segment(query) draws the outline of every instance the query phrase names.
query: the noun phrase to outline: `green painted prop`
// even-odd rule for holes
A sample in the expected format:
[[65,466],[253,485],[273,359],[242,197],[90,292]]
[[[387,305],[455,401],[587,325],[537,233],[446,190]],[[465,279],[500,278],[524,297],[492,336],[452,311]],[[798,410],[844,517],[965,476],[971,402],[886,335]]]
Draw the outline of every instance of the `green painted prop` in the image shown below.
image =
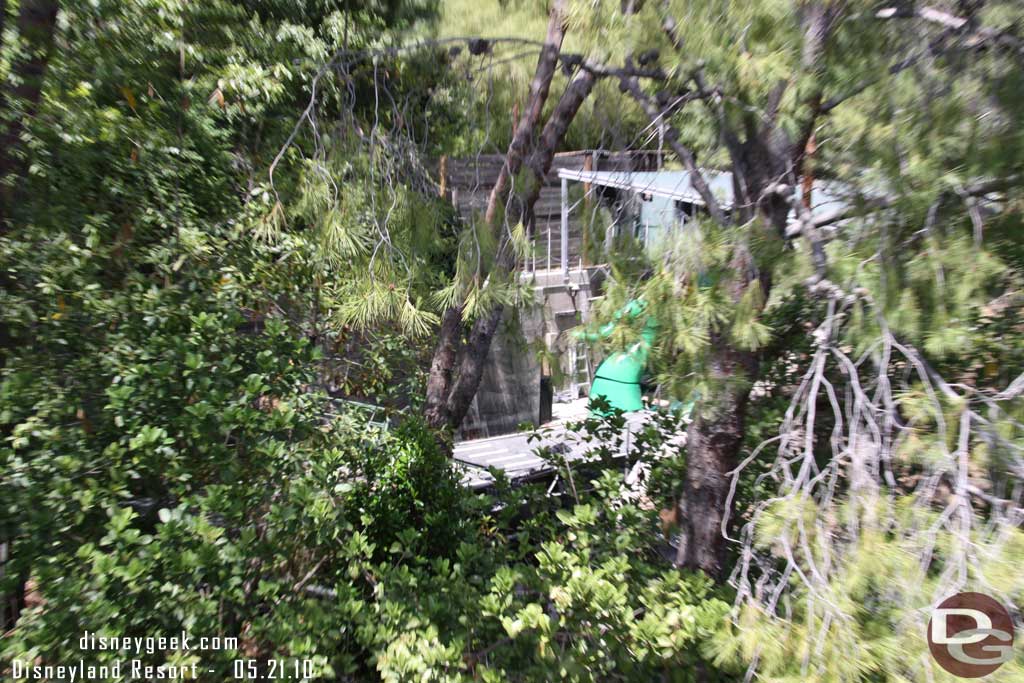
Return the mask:
[[[644,408],[640,384],[647,362],[648,355],[657,333],[657,322],[652,316],[648,316],[641,334],[641,339],[625,350],[612,353],[598,366],[589,396],[591,400],[603,395],[611,407],[626,411],[635,411]],[[592,341],[610,336],[615,326],[624,316],[628,319],[635,319],[645,312],[647,305],[642,299],[635,299],[630,301],[614,315],[612,321],[604,325],[595,333],[578,333],[577,337]]]

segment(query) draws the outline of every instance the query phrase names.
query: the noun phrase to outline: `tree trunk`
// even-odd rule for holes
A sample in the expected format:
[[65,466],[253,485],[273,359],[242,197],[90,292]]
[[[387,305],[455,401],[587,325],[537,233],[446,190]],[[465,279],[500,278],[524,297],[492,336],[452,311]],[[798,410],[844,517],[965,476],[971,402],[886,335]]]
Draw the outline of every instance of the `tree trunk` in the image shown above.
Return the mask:
[[[489,334],[481,328],[476,335],[478,341],[486,340],[482,358],[466,358],[467,349],[462,346],[463,320],[463,305],[453,305],[444,312],[437,346],[434,353],[428,378],[424,416],[427,425],[439,432],[451,432],[458,428],[469,408],[478,385],[483,363],[500,316],[500,310]],[[566,0],[557,0],[551,10],[546,38],[538,59],[527,102],[508,149],[504,163],[489,197],[485,218],[488,228],[497,233],[503,226],[497,211],[499,205],[508,204],[510,179],[519,171],[532,142],[555,72],[564,36],[566,13]],[[461,365],[467,370],[462,381],[466,385],[472,384],[472,394],[463,385],[453,392],[453,385],[459,379],[454,371]],[[488,272],[478,273],[480,281],[486,281]],[[499,249],[506,247],[505,239],[498,239]],[[478,345],[470,354],[479,354],[480,349]],[[477,321],[475,326],[484,324]]]
[[[593,88],[595,77],[590,71],[580,70],[562,95],[539,135],[537,130],[559,59],[566,15],[566,1],[558,0],[552,7],[547,34],[530,89],[530,95],[495,185],[490,192],[485,218],[488,228],[496,235],[497,251],[493,271],[479,274],[481,281],[495,283],[515,270],[515,255],[508,236],[507,226],[519,223],[530,226],[533,209],[555,153],[575,115]],[[453,307],[445,311],[428,379],[425,416],[428,425],[441,432],[454,432],[465,418],[480,384],[490,347],[504,311],[499,306],[474,321],[466,340],[462,343],[462,308]],[[512,189],[510,180],[525,168],[529,173],[528,180]]]
[[538,60],[526,105],[507,152],[505,161],[489,197],[485,218],[486,223],[494,228],[499,202],[508,195],[507,191],[509,180],[517,174],[530,148],[546,102],[557,66],[565,31],[565,24],[567,17],[567,0],[556,0],[551,10],[547,32]]
[[454,430],[460,425],[468,412],[481,381],[489,350],[503,313],[503,307],[498,305],[486,315],[480,317],[473,323],[459,363],[456,379],[453,383],[446,402],[446,408],[449,420],[449,426]]
[[680,507],[682,538],[677,554],[677,565],[702,570],[716,580],[724,579],[725,544],[722,529],[729,487],[729,472],[736,466],[744,435],[745,414],[749,391],[743,378],[753,378],[757,372],[757,353],[737,350],[728,344],[713,344],[709,361],[710,379],[721,387],[711,407],[697,414],[688,431],[687,440],[687,467]]
[[438,334],[438,343],[433,356],[426,386],[426,396],[425,421],[432,427],[438,430],[446,429],[450,423],[447,403],[452,374],[458,358],[462,332],[462,319],[461,310],[457,307],[450,307],[444,312]]
[[[702,571],[718,581],[724,580],[726,546],[722,526],[726,516],[730,473],[737,465],[745,434],[745,414],[749,398],[749,388],[758,378],[760,353],[738,347],[725,333],[713,336],[707,360],[708,376],[716,395],[705,398],[687,434],[687,468],[679,507],[682,538],[677,553],[677,564]],[[736,204],[729,219],[754,231],[765,231],[768,239],[782,239],[791,205],[791,196],[772,189],[779,182],[797,183],[821,107],[820,88],[813,88],[808,99],[811,113],[793,140],[777,127],[775,114],[759,120],[747,116],[741,131],[733,130],[718,98],[705,86],[700,70],[692,75],[696,86],[715,116],[730,156]],[[810,2],[801,7],[803,35],[801,70],[813,76],[820,74],[825,45],[835,20],[844,9],[842,2]],[[760,272],[750,253],[746,239],[736,243],[730,269],[733,275],[728,294],[735,304],[753,282],[759,283],[766,301],[772,284],[771,272]],[[681,144],[675,130],[670,127],[665,135],[672,148],[693,174],[698,191],[705,185],[694,167],[693,154]],[[663,116],[640,90],[635,80],[622,83],[654,121]],[[765,110],[774,111],[786,88],[785,82],[773,93]],[[724,224],[726,219],[713,202],[707,202],[714,221]],[[675,21],[668,15],[664,29],[675,44]]]
[[[504,203],[512,213],[505,217],[529,226],[532,222],[532,211],[553,161],[554,155],[569,126],[593,88],[595,77],[590,71],[581,70],[566,89],[550,116],[529,156],[520,162],[520,167],[528,172],[528,180],[513,193],[508,193]],[[503,313],[502,307],[498,306],[488,314],[477,319],[463,348],[457,371],[452,381],[446,407],[449,428],[455,429],[463,420],[479,387],[489,350]],[[512,246],[507,238],[500,240],[493,276],[503,277],[515,269],[515,260]],[[507,234],[502,225],[503,234]]]

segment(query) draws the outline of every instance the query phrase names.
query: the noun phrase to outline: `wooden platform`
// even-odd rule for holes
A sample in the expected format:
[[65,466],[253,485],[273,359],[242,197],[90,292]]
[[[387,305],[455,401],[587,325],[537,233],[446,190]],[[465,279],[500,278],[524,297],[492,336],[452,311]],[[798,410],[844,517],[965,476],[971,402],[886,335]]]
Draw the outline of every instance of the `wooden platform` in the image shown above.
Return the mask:
[[[570,463],[584,458],[595,445],[582,442],[579,434],[569,430],[565,424],[577,421],[586,415],[568,416],[547,425],[541,430],[542,438],[529,441],[529,433],[518,433],[484,439],[462,441],[455,445],[454,458],[458,466],[463,472],[463,483],[471,489],[482,490],[494,485],[495,480],[488,467],[502,471],[514,483],[540,479],[554,472],[555,466],[536,455],[536,451],[544,446],[548,446]],[[642,411],[627,416],[621,456],[625,458],[631,443],[631,434],[639,429],[646,420],[647,414]]]

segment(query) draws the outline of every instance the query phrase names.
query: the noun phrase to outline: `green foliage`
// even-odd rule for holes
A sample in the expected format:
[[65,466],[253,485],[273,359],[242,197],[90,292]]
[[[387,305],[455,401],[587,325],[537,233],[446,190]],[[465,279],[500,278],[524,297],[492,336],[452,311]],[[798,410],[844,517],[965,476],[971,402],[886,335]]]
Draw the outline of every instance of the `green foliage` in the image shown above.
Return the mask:
[[[40,600],[5,641],[4,657],[59,661],[75,652],[85,629],[104,635],[143,635],[183,630],[240,638],[238,648],[214,652],[157,653],[143,657],[151,664],[198,662],[226,677],[236,656],[313,659],[320,675],[351,681],[379,675],[382,680],[501,680],[647,678],[665,671],[669,680],[692,681],[696,645],[712,637],[727,610],[706,579],[666,568],[649,542],[654,512],[620,500],[623,477],[606,471],[568,507],[519,491],[502,500],[467,497],[431,435],[411,422],[387,431],[349,413],[324,424],[318,416],[324,407],[300,388],[301,370],[285,361],[254,374],[246,362],[211,364],[198,350],[206,341],[196,334],[181,352],[181,372],[159,372],[138,388],[153,396],[169,395],[182,377],[200,373],[215,385],[234,386],[231,404],[218,407],[222,427],[238,437],[218,457],[212,438],[197,444],[205,466],[170,475],[163,464],[181,448],[182,430],[211,409],[209,399],[182,405],[177,412],[166,402],[153,405],[145,427],[125,430],[122,459],[136,452],[162,454],[158,465],[137,464],[142,479],[161,477],[161,498],[151,504],[110,489],[127,466],[109,458],[116,444],[103,449],[102,467],[54,452],[56,444],[37,435],[6,454],[14,485],[4,497],[37,513],[20,521],[19,548],[45,548],[45,553],[19,554],[29,565]],[[529,526],[521,527],[510,514],[486,515],[488,509],[513,511],[524,505],[536,508]],[[283,327],[271,333],[237,341],[241,345],[283,343]],[[278,378],[272,402],[260,400],[274,378]],[[98,445],[84,441],[75,452],[98,453]],[[96,663],[115,662],[117,653],[100,653]],[[109,420],[116,424],[120,411],[111,406]]]
[[[309,659],[327,680],[597,680],[629,677],[692,680],[698,652],[728,608],[705,579],[671,570],[652,546],[655,511],[619,501],[621,482],[606,474],[569,508],[533,489],[511,491],[499,498],[469,495],[431,433],[401,414],[373,416],[327,397],[319,387],[401,408],[415,406],[421,357],[402,332],[431,322],[402,316],[402,310],[436,311],[438,283],[456,272],[451,247],[462,244],[448,228],[451,212],[407,185],[393,148],[372,159],[353,137],[300,138],[281,160],[272,187],[261,173],[283,145],[309,82],[309,64],[324,59],[346,34],[357,45],[397,16],[393,4],[349,14],[318,4],[218,3],[119,3],[69,11],[62,39],[73,47],[54,60],[40,122],[30,129],[35,155],[30,200],[19,207],[15,230],[3,237],[3,320],[20,343],[7,349],[0,394],[4,438],[0,448],[0,530],[13,549],[0,590],[10,591],[23,573],[32,591],[29,607],[3,643],[0,660],[77,661],[82,633],[142,637],[180,632],[238,639],[223,650],[142,653],[146,664],[198,664],[216,679],[232,677],[235,658]],[[430,63],[411,60],[396,68],[395,87],[415,91]],[[377,229],[386,215],[392,250],[374,259]],[[124,658],[119,652],[90,652],[98,666]],[[324,144],[316,164],[300,157],[313,142]],[[377,182],[383,173],[398,173],[387,192]]]
[[[381,548],[387,548],[404,534],[406,539],[402,546],[406,551],[431,555],[451,546],[458,539],[460,526],[469,522],[461,516],[464,511],[462,500],[465,494],[459,483],[459,477],[445,452],[440,449],[434,435],[417,422],[410,420],[401,424],[394,434],[375,442],[360,444],[360,453],[351,455],[352,466],[347,475],[360,481],[365,488],[358,511],[371,520],[373,541]],[[415,544],[408,541],[409,533],[417,533]]]
[[[347,681],[730,680],[755,661],[765,681],[921,681],[921,615],[968,544],[975,558],[965,577],[1022,604],[1020,529],[988,526],[993,508],[972,508],[973,536],[929,532],[944,515],[936,499],[909,493],[923,472],[941,469],[968,402],[909,380],[893,397],[891,420],[906,431],[890,457],[898,480],[869,499],[851,497],[843,480],[831,505],[811,496],[754,504],[777,491],[763,454],[738,481],[732,535],[759,509],[750,537],[772,567],[787,555],[786,540],[810,527],[808,558],[821,567],[828,543],[842,544],[816,594],[792,578],[775,613],[749,605],[730,614],[727,591],[673,566],[658,509],[674,509],[687,471],[680,413],[659,412],[624,444],[624,417],[600,405],[579,427],[589,455],[570,468],[559,447],[542,450],[564,483],[561,495],[500,483],[494,496],[469,494],[434,436],[406,413],[422,396],[423,341],[444,305],[463,300],[468,315],[530,301],[517,278],[478,282],[494,262],[495,235],[477,219],[462,229],[420,159],[502,150],[536,54],[455,54],[445,49],[385,51],[415,35],[506,34],[531,40],[544,33],[546,2],[400,2],[105,0],[63,4],[39,112],[24,128],[29,175],[16,179],[18,200],[0,242],[0,316],[5,332],[0,386],[0,537],[12,543],[0,593],[29,578],[31,604],[0,648],[0,660],[77,661],[82,632],[141,637],[184,631],[239,639],[225,651],[146,653],[146,663],[200,664],[229,679],[235,657],[311,659],[322,678]],[[725,163],[721,129],[757,130],[772,91],[787,83],[777,114],[782,131],[792,133],[807,116],[810,93],[843,94],[869,76],[883,78],[819,123],[816,174],[843,182],[853,203],[885,193],[890,209],[841,224],[826,249],[826,277],[849,297],[829,350],[873,362],[884,334],[920,350],[930,367],[974,400],[1007,388],[1024,361],[1021,321],[1021,69],[999,53],[959,52],[898,75],[886,70],[922,36],[874,18],[875,3],[851,2],[818,70],[801,68],[799,2],[626,2],[571,3],[567,48],[610,63],[657,46],[672,89],[698,68],[723,93],[721,114],[694,101],[670,118],[705,166]],[[713,378],[708,353],[722,343],[759,354],[760,371],[743,436],[747,453],[776,434],[822,336],[814,334],[827,309],[804,286],[814,271],[807,243],[785,242],[759,224],[723,227],[699,219],[652,261],[628,235],[619,243],[602,315],[640,296],[660,326],[650,365],[664,397],[707,399],[748,389],[754,377]],[[1019,466],[1021,406],[1006,401],[983,415],[985,431],[965,438],[971,479],[1004,496]],[[649,122],[607,81],[600,83],[566,140],[569,147],[635,148]],[[801,435],[820,471],[847,466],[829,447],[847,417],[841,412]],[[1010,31],[1021,10],[1008,1],[987,3],[978,21]],[[640,340],[645,319],[623,317],[605,343],[615,350]],[[671,51],[659,26],[665,7],[676,14],[685,51]],[[848,368],[827,365],[822,378],[840,397],[853,389]],[[0,78],[10,81],[15,29],[5,22]],[[373,419],[328,392],[387,405]],[[984,196],[966,192],[972,182],[1013,179]],[[642,465],[641,490],[619,473],[621,462]],[[510,240],[518,258],[530,252],[521,224]],[[1019,660],[992,680],[1018,680]],[[121,655],[92,652],[100,665]],[[349,58],[319,68],[342,49]]]
[[[422,25],[425,34],[437,38],[476,36],[491,39],[524,41],[525,44],[495,42],[489,53],[477,57],[461,55],[466,64],[466,85],[474,95],[462,94],[466,114],[464,125],[446,136],[454,145],[451,153],[467,157],[482,151],[504,153],[511,139],[510,113],[523,106],[536,63],[536,54],[527,44],[544,36],[547,28],[549,2],[534,0],[446,0],[441,6],[437,24]],[[565,150],[639,148],[648,122],[634,102],[619,91],[616,82],[603,81],[596,84],[594,92],[583,104],[564,140]],[[582,4],[570,3],[570,21],[563,45],[563,52],[587,55],[601,62],[614,50],[626,47],[619,37],[604,30],[578,24],[578,18],[586,16],[593,9]],[[551,88],[549,111],[570,80],[564,73],[557,73]]]
[[380,325],[366,332],[350,328],[343,328],[330,339],[323,364],[322,377],[332,393],[380,406],[383,412],[390,410],[415,412],[422,407],[430,349],[427,345],[410,345],[407,335]]
[[[757,660],[766,680],[783,682],[799,680],[849,682],[865,680],[920,681],[921,668],[928,665],[927,622],[938,591],[941,572],[921,572],[921,557],[935,553],[940,564],[951,559],[946,541],[932,547],[935,537],[922,530],[934,525],[939,514],[907,498],[893,503],[879,499],[868,511],[841,507],[837,514],[862,520],[861,534],[853,540],[826,592],[806,601],[799,585],[792,588],[794,614],[786,620],[750,605],[712,643],[717,664]],[[1012,530],[1008,539],[981,533],[976,540],[981,560],[972,570],[972,580],[984,581],[985,589],[1018,601],[1024,586],[1018,578],[1011,578],[1012,555],[1024,539],[1019,530]],[[808,523],[817,513],[816,506],[809,503],[773,513],[761,531],[764,542],[780,553],[778,541],[787,530],[792,533],[800,516]],[[991,681],[1016,681],[1022,673],[1019,657],[991,674]],[[934,665],[931,670],[932,680],[953,683],[959,679]],[[892,534],[891,528],[913,529],[912,533]],[[802,654],[794,661],[793,652]]]

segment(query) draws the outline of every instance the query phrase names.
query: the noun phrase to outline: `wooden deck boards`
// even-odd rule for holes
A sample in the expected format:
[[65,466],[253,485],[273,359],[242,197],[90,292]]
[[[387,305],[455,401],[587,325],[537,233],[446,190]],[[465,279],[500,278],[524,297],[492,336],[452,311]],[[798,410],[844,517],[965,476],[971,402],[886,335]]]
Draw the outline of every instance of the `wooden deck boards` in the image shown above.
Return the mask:
[[[453,456],[458,466],[464,473],[463,482],[467,487],[476,490],[486,489],[495,483],[494,478],[487,469],[492,467],[505,473],[509,480],[514,482],[540,478],[555,471],[552,465],[536,455],[536,450],[544,446],[557,447],[562,450],[562,457],[571,462],[584,458],[594,445],[581,442],[576,433],[569,431],[565,425],[573,419],[569,418],[545,426],[542,439],[530,441],[527,433],[519,433],[483,439],[464,441],[456,443]],[[628,416],[625,428],[626,436],[623,440],[623,451],[620,455],[625,456],[631,442],[629,435],[640,427],[646,419],[646,413],[638,412]]]

